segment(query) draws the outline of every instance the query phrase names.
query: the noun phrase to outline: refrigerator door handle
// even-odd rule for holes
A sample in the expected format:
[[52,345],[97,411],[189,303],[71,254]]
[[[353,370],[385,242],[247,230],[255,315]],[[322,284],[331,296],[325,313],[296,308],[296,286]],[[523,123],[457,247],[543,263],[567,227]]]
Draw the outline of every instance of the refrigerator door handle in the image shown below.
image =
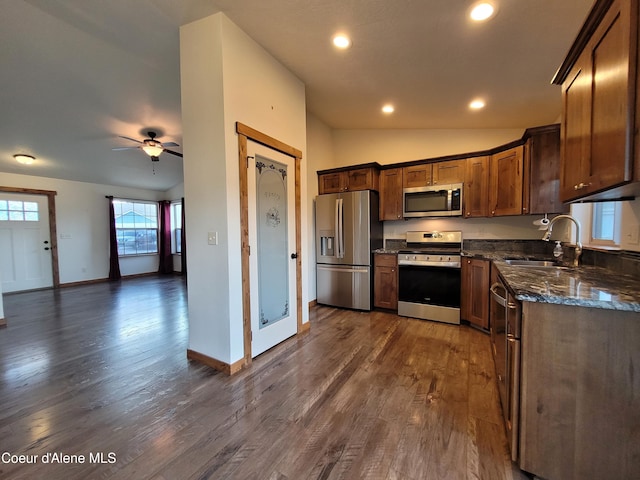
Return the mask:
[[344,243],[343,208],[343,199],[341,198],[336,201],[336,217],[337,253],[337,258],[344,258]]
[[334,221],[335,243],[335,257],[340,259],[340,237],[339,214],[339,209],[340,199],[336,199],[335,202]]

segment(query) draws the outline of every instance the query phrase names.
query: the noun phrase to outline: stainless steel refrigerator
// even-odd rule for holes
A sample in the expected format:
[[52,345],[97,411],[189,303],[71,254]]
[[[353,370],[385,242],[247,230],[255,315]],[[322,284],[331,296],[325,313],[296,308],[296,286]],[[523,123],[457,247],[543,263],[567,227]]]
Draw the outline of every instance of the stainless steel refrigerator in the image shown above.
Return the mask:
[[372,251],[383,246],[382,224],[378,219],[378,193],[374,191],[357,191],[333,194],[319,195],[316,199],[316,261],[317,283],[317,302],[321,304],[363,310],[371,310],[372,302],[373,274]]

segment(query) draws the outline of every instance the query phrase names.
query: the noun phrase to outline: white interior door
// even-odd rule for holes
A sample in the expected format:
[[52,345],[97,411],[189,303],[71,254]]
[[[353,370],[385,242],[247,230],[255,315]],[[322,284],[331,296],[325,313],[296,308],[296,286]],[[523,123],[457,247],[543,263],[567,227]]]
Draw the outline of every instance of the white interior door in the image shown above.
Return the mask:
[[269,148],[249,141],[247,147],[249,157],[248,183],[251,309],[252,343],[252,358],[297,333],[296,284],[296,262],[292,255],[296,253],[295,232],[295,163],[294,159]]
[[2,292],[12,292],[49,287],[53,285],[50,232],[49,227],[48,200],[45,195],[33,195],[6,193],[0,193],[0,273],[2,280]]

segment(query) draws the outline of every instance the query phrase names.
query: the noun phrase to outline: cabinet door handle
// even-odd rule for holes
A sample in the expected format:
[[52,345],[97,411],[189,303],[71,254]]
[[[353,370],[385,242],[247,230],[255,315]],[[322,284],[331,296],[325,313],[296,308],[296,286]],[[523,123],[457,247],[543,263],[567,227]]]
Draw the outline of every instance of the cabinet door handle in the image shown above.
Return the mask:
[[574,190],[579,190],[588,187],[592,185],[589,181],[589,183],[580,182],[579,184],[574,185]]

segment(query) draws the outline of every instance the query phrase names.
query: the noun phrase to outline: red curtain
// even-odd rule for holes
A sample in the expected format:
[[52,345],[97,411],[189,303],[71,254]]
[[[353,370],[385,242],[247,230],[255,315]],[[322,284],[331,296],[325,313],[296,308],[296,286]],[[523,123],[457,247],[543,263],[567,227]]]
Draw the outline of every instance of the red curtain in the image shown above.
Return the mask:
[[159,248],[159,273],[168,274],[173,273],[173,258],[171,248],[171,203],[168,201],[160,201],[159,204],[160,215]]
[[121,272],[120,272],[116,233],[115,216],[113,201],[113,196],[106,196],[109,200],[109,223],[110,245],[110,262],[109,279],[114,281],[121,279]]

